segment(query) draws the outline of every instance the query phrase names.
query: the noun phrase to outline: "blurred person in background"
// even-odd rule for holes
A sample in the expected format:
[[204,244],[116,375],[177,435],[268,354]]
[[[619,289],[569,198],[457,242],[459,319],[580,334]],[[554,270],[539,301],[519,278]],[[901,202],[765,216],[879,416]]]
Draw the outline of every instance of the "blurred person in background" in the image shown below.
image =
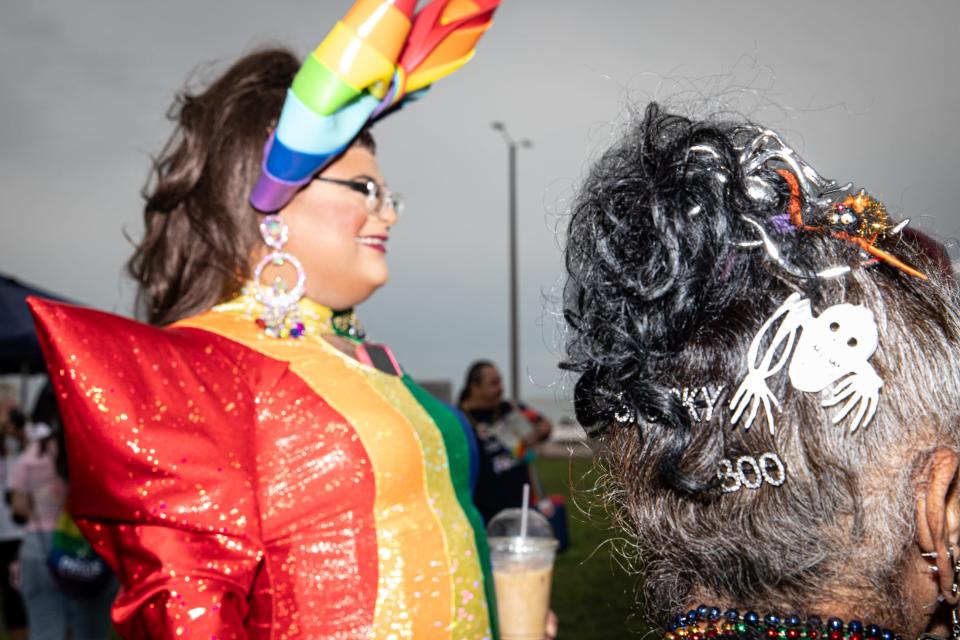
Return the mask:
[[2,485],[0,505],[0,603],[2,603],[4,626],[10,640],[21,640],[27,637],[26,613],[21,595],[13,585],[11,567],[16,562],[24,532],[22,526],[15,522],[9,503],[8,476],[12,462],[25,447],[26,437],[24,429],[26,421],[16,399],[16,391],[12,385],[1,385],[0,390],[0,481]]
[[149,325],[93,311],[34,301],[41,340],[63,402],[73,482],[72,512],[122,581],[113,616],[119,632],[126,638],[233,637],[282,638],[492,638],[497,626],[483,522],[469,500],[469,453],[465,431],[456,415],[404,375],[389,348],[367,339],[353,309],[388,281],[387,245],[403,204],[382,175],[369,125],[469,60],[499,1],[433,1],[414,16],[415,1],[360,1],[303,63],[286,49],[262,49],[242,57],[206,86],[184,91],[171,111],[176,131],[157,159],[145,194],[145,232],[129,264]]
[[[458,406],[473,426],[478,441],[479,457],[479,471],[474,493],[474,502],[486,522],[502,509],[521,506],[524,484],[531,483],[535,489],[540,487],[531,464],[534,457],[534,446],[548,439],[552,428],[550,421],[541,414],[523,404],[517,406],[503,397],[502,377],[496,366],[488,360],[479,360],[468,366],[463,387],[458,398]],[[543,509],[550,511],[546,502]],[[534,503],[541,502],[534,496]]]
[[38,398],[26,430],[28,445],[12,464],[9,477],[12,510],[19,520],[25,523],[26,531],[17,561],[19,588],[26,606],[30,640],[63,640],[69,632],[74,640],[107,640],[110,632],[110,606],[116,591],[115,583],[108,578],[84,594],[68,592],[53,576],[49,562],[54,544],[54,536],[67,499],[68,487],[65,455],[63,451],[61,422],[52,389],[47,385]]
[[617,141],[592,167],[574,202],[566,237],[564,315],[568,328],[565,368],[576,375],[575,406],[579,423],[603,438],[606,495],[644,569],[641,580],[645,614],[667,640],[709,638],[828,638],[835,639],[960,637],[960,308],[957,289],[934,251],[910,238],[874,194],[823,178],[776,133],[765,127],[721,116],[700,120],[670,114],[654,103],[631,121]]

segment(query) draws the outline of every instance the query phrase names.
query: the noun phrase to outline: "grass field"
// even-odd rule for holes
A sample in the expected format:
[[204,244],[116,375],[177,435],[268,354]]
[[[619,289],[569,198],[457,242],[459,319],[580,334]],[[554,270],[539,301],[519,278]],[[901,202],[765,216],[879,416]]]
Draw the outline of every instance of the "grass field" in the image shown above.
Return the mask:
[[546,491],[552,494],[563,494],[567,499],[571,546],[558,557],[553,582],[552,607],[560,618],[560,640],[611,640],[637,638],[647,631],[639,611],[635,605],[634,589],[635,579],[627,575],[613,558],[608,541],[613,534],[597,509],[590,509],[590,518],[576,505],[589,503],[590,498],[585,495],[577,496],[577,490],[584,491],[592,486],[592,460],[576,459],[537,459],[536,466]]

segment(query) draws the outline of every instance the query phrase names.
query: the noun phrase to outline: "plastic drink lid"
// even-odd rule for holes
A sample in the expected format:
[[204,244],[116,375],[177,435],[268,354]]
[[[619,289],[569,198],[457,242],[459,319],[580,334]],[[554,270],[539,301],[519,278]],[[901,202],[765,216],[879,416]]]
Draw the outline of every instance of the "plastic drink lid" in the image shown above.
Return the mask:
[[547,538],[523,538],[519,536],[512,537],[492,537],[488,538],[489,549],[494,552],[513,554],[540,554],[546,552],[550,552],[552,558],[553,553],[558,545],[558,540]]
[[521,537],[523,510],[520,508],[510,508],[499,512],[489,523],[487,529],[489,544],[493,550],[514,552],[525,552],[555,549],[558,544],[548,520],[536,510],[530,509],[527,513],[527,522],[526,537]]
[[[488,537],[510,537],[521,536],[522,531],[523,509],[519,508],[508,508],[497,513],[489,522],[487,528]],[[543,538],[554,539],[555,537],[549,522],[542,514],[534,509],[528,509],[527,514],[527,521],[526,536],[532,538]]]

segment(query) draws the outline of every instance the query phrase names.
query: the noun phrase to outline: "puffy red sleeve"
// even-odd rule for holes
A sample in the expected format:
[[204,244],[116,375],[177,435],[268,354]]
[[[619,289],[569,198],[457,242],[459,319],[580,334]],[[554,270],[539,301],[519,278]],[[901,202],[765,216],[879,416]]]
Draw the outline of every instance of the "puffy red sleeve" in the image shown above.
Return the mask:
[[249,598],[263,555],[255,493],[254,393],[259,377],[280,373],[246,360],[257,355],[246,351],[225,358],[221,338],[212,335],[159,329],[105,313],[33,299],[31,305],[65,425],[70,475],[70,509],[81,528],[118,575],[122,587],[113,609],[114,624],[124,638],[236,638],[247,637],[244,627]]

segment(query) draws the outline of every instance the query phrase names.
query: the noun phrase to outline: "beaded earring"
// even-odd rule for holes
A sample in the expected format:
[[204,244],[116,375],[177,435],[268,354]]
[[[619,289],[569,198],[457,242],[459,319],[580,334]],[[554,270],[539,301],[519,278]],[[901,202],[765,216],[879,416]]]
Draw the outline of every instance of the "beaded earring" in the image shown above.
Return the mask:
[[951,595],[956,596],[960,590],[960,560],[954,555],[953,544],[947,548],[947,557],[948,563],[951,567],[953,572],[953,581],[951,587]]
[[[292,254],[282,251],[289,238],[289,228],[279,215],[268,215],[263,217],[259,228],[264,243],[273,250],[263,257],[255,268],[254,279],[257,289],[256,300],[263,305],[263,312],[256,322],[268,336],[276,338],[300,338],[304,332],[304,325],[300,317],[298,303],[305,293],[306,275],[300,262]],[[297,281],[291,289],[279,273],[271,283],[266,285],[261,282],[265,268],[269,266],[281,267],[290,264],[296,272]]]

